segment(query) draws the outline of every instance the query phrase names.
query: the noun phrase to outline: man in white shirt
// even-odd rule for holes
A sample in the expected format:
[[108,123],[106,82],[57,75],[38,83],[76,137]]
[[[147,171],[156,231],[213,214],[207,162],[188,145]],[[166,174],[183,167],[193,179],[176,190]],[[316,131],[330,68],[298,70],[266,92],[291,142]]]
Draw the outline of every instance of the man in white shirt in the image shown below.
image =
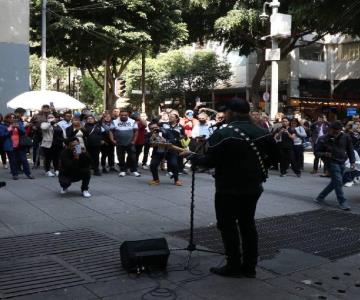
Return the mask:
[[198,138],[206,139],[209,137],[210,133],[209,127],[210,125],[208,122],[208,116],[204,113],[200,113],[198,116],[198,120],[199,122],[193,127],[192,132],[192,138],[195,139],[200,139]]
[[[130,170],[134,176],[139,177],[141,176],[137,171],[136,153],[135,146],[135,142],[137,138],[138,130],[138,126],[135,120],[129,118],[129,113],[126,111],[120,111],[120,117],[114,120],[113,121],[113,141],[116,146],[116,150],[119,163],[120,171],[119,176],[124,177],[128,168],[130,168]],[[127,158],[125,162],[125,154],[127,154]]]

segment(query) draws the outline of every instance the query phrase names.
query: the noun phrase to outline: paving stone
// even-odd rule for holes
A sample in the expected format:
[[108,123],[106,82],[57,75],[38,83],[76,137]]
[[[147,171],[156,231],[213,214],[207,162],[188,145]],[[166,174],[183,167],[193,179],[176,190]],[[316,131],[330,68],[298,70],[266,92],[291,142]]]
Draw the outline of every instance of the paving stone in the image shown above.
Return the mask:
[[292,273],[316,266],[324,264],[329,263],[329,260],[324,258],[306,253],[298,250],[292,249],[280,249],[280,251],[274,258],[260,261],[259,266],[266,269],[278,274],[287,274]]

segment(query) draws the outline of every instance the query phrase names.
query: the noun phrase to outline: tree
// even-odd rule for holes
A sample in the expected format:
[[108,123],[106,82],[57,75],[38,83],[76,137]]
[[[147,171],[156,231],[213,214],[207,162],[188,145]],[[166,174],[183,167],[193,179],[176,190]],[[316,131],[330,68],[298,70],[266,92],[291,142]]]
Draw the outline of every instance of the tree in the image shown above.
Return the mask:
[[[67,74],[67,69],[62,65],[61,61],[53,57],[49,57],[47,60],[47,85],[50,86],[56,81],[56,84],[59,88],[60,91],[64,88],[60,86],[59,82],[65,78]],[[30,55],[30,65],[31,87],[30,85],[31,90],[40,90],[40,79],[41,75],[40,68],[40,58],[36,54]]]
[[[102,67],[106,62],[107,84],[107,107],[111,109],[116,99],[114,95],[114,80],[121,75],[129,63],[144,49],[150,49],[155,52],[167,47],[180,43],[187,38],[186,26],[181,19],[180,6],[176,0],[94,0],[90,2],[86,0],[69,0],[65,1],[55,0],[48,0],[48,53],[60,59],[67,65],[74,65],[82,69],[86,69],[99,87],[103,89],[104,73]],[[33,41],[40,40],[40,10],[41,0],[31,0],[31,32]],[[39,51],[39,45],[33,46],[33,51]]]
[[[176,50],[172,50],[161,54],[155,59],[151,58],[147,59],[146,77],[146,84],[147,88],[152,93],[147,98],[150,105],[154,107],[158,106],[161,102],[168,98],[175,99],[179,99],[184,103],[187,96],[194,94],[200,95],[211,92],[217,84],[226,83],[231,76],[230,65],[219,59],[213,51],[197,50],[193,51],[191,47]],[[126,78],[128,91],[129,95],[133,89],[138,89],[140,85],[141,69],[141,65],[139,61],[135,61],[130,64],[126,74]],[[139,104],[140,97],[131,94],[131,99],[132,103]]]
[[89,75],[85,74],[82,75],[80,79],[80,89],[79,87],[80,93],[79,100],[87,105],[92,107],[92,109],[98,112],[102,111],[103,109],[103,91]]
[[[191,21],[188,26],[190,32],[189,36],[198,38],[209,38],[220,40],[228,50],[238,50],[240,55],[249,55],[252,51],[257,51],[260,57],[259,67],[252,81],[251,95],[251,99],[256,106],[259,100],[259,89],[261,80],[271,62],[265,62],[265,49],[271,47],[269,40],[262,42],[261,37],[268,35],[270,31],[269,24],[263,24],[259,17],[261,13],[264,1],[248,0],[192,0],[188,10],[186,20],[192,20],[193,12],[201,11],[209,17],[201,23],[198,19],[197,24],[203,24],[193,29]],[[305,47],[320,40],[327,34],[344,33],[351,32],[351,28],[358,24],[356,17],[359,13],[359,2],[347,0],[342,1],[322,0],[305,1],[295,0],[281,0],[280,12],[283,13],[291,14],[293,18],[291,37],[281,40],[279,44],[282,58],[286,57],[292,50],[298,47]],[[309,40],[303,38],[312,34],[312,38]]]

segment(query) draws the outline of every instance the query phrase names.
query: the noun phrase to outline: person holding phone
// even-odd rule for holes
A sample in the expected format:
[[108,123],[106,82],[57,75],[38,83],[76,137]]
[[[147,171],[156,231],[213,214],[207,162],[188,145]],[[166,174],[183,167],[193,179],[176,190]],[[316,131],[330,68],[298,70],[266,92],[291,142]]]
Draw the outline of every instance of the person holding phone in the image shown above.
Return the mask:
[[82,181],[81,190],[83,197],[88,198],[92,196],[89,192],[89,184],[91,176],[91,158],[81,146],[78,138],[72,137],[65,141],[66,147],[63,151],[60,158],[60,166],[59,181],[61,188],[60,194],[66,194],[70,186],[73,182]]

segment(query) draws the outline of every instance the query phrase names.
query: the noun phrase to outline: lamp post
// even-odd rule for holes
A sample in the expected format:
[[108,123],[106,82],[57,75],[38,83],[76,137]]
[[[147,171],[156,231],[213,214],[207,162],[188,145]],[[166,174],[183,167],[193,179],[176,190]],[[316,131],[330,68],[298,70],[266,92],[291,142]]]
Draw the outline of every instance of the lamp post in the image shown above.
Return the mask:
[[[278,75],[279,71],[278,60],[272,60],[271,67],[272,67],[271,76],[271,93],[270,112],[270,116],[271,120],[274,120],[276,115],[278,111],[278,93],[279,77]],[[274,0],[271,2],[265,2],[263,6],[263,12],[260,16],[260,19],[264,20],[268,20],[269,17],[266,12],[266,6],[272,7],[271,24],[271,32],[276,31],[273,27],[276,26],[275,21],[273,24],[273,16],[278,14],[278,8],[280,7],[280,3],[278,0]],[[278,41],[276,37],[271,34],[269,37],[271,37],[272,45],[271,49],[275,51],[278,49]]]
[[47,0],[43,0],[42,3],[42,19],[41,40],[41,61],[40,65],[41,73],[41,91],[46,90],[47,85],[46,70],[47,66],[46,49],[46,22],[47,4]]

